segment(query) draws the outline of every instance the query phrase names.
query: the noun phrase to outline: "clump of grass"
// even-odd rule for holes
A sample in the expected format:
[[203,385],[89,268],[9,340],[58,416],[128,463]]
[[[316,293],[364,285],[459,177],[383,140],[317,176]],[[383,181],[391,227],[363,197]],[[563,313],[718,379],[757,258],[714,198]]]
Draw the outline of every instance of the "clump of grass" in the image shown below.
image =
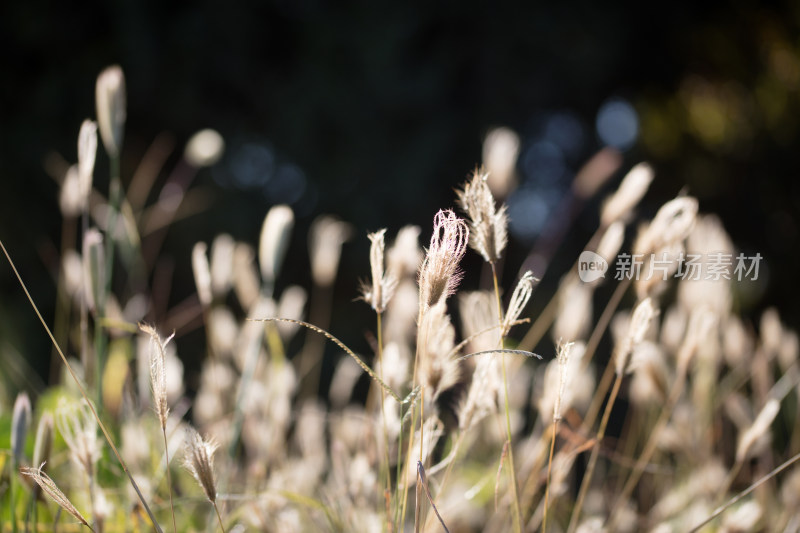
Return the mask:
[[[655,178],[648,164],[634,165],[599,211],[599,227],[586,246],[613,264],[614,255],[630,252],[644,256],[638,279],[580,280],[577,261],[551,262],[578,211],[621,164],[620,155],[605,149],[587,162],[564,201],[571,208],[553,219],[549,234],[530,250],[513,291],[504,295],[503,276],[508,269],[508,212],[502,201],[512,192],[520,138],[506,128],[490,132],[484,147],[484,167],[477,167],[453,198],[466,216],[445,208],[435,214],[426,250],[419,246],[423,229],[408,225],[392,239],[385,228],[366,234],[371,248],[363,263],[369,278],[353,291],[375,311],[374,331],[366,331],[366,351],[331,329],[331,318],[350,309],[332,309],[343,243],[354,234],[349,223],[325,215],[315,220],[308,236],[313,286],[308,290],[280,282],[297,223],[291,206],[270,206],[258,243],[238,242],[228,234],[197,244],[183,262],[192,266],[197,294],[171,309],[170,266],[159,257],[168,225],[203,208],[189,183],[196,170],[219,159],[225,140],[213,131],[203,131],[189,141],[175,170],[165,166],[175,144],[159,136],[130,180],[119,172],[125,121],[124,77],[117,66],[102,74],[97,85],[97,122],[83,121],[78,138],[78,164],[62,168],[60,204],[65,218],[55,336],[40,315],[65,375],[41,396],[18,396],[6,441],[13,468],[8,495],[2,494],[13,531],[21,529],[20,495],[30,495],[25,528],[56,528],[59,519],[36,501],[42,491],[92,531],[160,530],[159,517],[166,521],[167,491],[173,532],[216,528],[291,531],[509,531],[607,529],[699,530],[715,519],[763,529],[773,515],[776,528],[790,530],[800,522],[796,507],[797,471],[779,475],[796,463],[800,430],[787,418],[800,377],[799,338],[772,309],[755,323],[736,313],[732,265],[720,270],[722,281],[675,279],[688,254],[705,254],[700,267],[710,268],[713,253],[735,255],[733,240],[715,217],[701,214],[698,200],[682,195],[665,203],[649,223],[634,212]],[[173,340],[201,327],[205,332],[206,358],[184,378]],[[540,315],[525,316],[539,276],[570,262],[554,292],[536,295],[546,301]],[[108,195],[92,187],[98,132],[112,163]],[[468,247],[484,259],[481,276],[463,270]],[[32,468],[26,467],[25,441],[39,416]],[[185,433],[184,469],[170,469],[170,460]],[[70,482],[68,454],[80,473],[79,483]],[[613,440],[606,433],[616,416],[622,430]],[[99,429],[118,461],[104,457]],[[333,364],[330,389],[318,377]],[[366,373],[371,386],[364,396],[358,381]],[[111,436],[122,434],[124,461]],[[153,190],[161,172],[168,175],[163,190]],[[633,242],[625,242],[631,224],[640,227]],[[217,520],[208,521],[206,500],[211,503]],[[17,483],[17,472],[36,483]],[[533,351],[550,355],[545,366]],[[582,473],[574,467],[588,453]],[[601,340],[612,337],[610,354]],[[198,482],[202,496],[188,484]]]

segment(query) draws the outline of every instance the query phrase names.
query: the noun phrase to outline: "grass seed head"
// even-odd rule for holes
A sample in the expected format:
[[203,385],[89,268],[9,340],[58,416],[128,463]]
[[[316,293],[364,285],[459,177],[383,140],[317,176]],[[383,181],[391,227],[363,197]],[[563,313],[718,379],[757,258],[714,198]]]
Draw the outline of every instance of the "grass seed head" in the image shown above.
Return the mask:
[[487,174],[481,169],[476,169],[471,180],[464,184],[463,190],[457,191],[458,203],[467,214],[470,221],[470,246],[479,253],[487,262],[494,263],[499,259],[507,243],[507,233],[508,219],[506,205],[496,210],[495,201],[487,182]]
[[413,277],[417,272],[423,258],[423,254],[418,241],[421,230],[418,226],[404,226],[398,232],[393,244],[388,250],[386,256],[386,270],[397,279],[401,280],[407,277]]
[[631,316],[628,328],[627,333],[622,339],[619,345],[615,351],[615,361],[617,374],[621,374],[626,371],[630,360],[630,356],[633,351],[644,339],[656,314],[656,310],[650,298],[644,298],[635,308]]
[[213,457],[216,450],[217,446],[213,441],[203,439],[195,429],[189,426],[186,432],[186,441],[185,448],[184,465],[195,478],[203,490],[208,500],[213,503],[216,501],[217,496],[216,483],[213,468]]
[[87,303],[90,310],[94,313],[104,303],[105,297],[105,255],[103,243],[103,235],[95,228],[91,228],[84,234],[83,249],[83,260],[84,290]]
[[166,427],[169,411],[167,389],[166,362],[166,346],[174,336],[174,333],[165,340],[162,340],[157,331],[151,326],[143,323],[139,325],[140,330],[149,336],[150,340],[150,382],[153,395],[155,409],[163,431]]
[[312,277],[315,283],[321,287],[328,287],[332,285],[335,279],[338,269],[341,255],[342,245],[351,238],[352,230],[351,225],[330,216],[320,216],[312,223],[309,233],[309,249]]
[[98,140],[97,137],[97,123],[87,119],[82,123],[78,139],[78,161],[79,191],[82,209],[88,208],[88,203],[91,192]]
[[630,170],[623,179],[615,193],[607,200],[603,206],[601,214],[601,226],[608,226],[618,220],[625,219],[640,201],[647,191],[654,176],[653,168],[648,163],[639,163]]
[[77,165],[72,165],[67,169],[62,182],[59,197],[59,206],[61,213],[64,218],[73,218],[77,217],[84,211],[86,206],[85,199],[82,194],[81,189],[80,176]]
[[469,239],[469,229],[465,221],[457,217],[453,211],[449,210],[444,211],[440,210],[434,218],[434,226],[429,248],[420,268],[419,280],[420,298],[420,305],[425,309],[429,308],[453,294],[461,278],[459,264],[465,253]]
[[489,131],[484,140],[482,159],[488,177],[487,183],[494,197],[499,198],[506,198],[515,186],[516,177],[515,170],[520,148],[520,137],[512,130],[505,127],[499,127]]
[[271,208],[267,214],[262,226],[259,243],[258,256],[262,278],[270,287],[274,284],[284,260],[288,248],[292,230],[294,225],[294,213],[288,205],[278,205]]
[[21,474],[29,477],[55,502],[62,508],[78,520],[85,526],[91,528],[89,523],[57,486],[53,480],[43,471],[44,463],[37,468],[30,468],[26,467],[20,469]]
[[27,393],[23,392],[17,395],[12,412],[11,441],[11,447],[13,456],[16,463],[19,464],[23,458],[26,435],[31,419],[32,414],[31,405]]
[[54,421],[52,415],[48,412],[44,412],[40,418],[37,428],[33,454],[33,464],[42,464],[49,460],[50,454],[52,450],[53,439]]
[[367,235],[371,243],[370,252],[371,285],[366,283],[362,284],[362,298],[378,313],[382,313],[386,308],[397,286],[397,280],[390,272],[384,272],[384,254],[385,244],[384,237],[386,230],[382,229],[378,231]]
[[233,238],[227,234],[221,234],[214,239],[211,246],[210,259],[210,266],[211,288],[213,296],[219,298],[223,298],[233,284],[234,254],[236,244]]
[[126,99],[125,78],[122,70],[119,66],[115,65],[107,68],[98,76],[96,86],[96,103],[98,124],[105,149],[111,157],[118,157],[123,140],[124,128],[126,118]]
[[651,222],[641,231],[634,244],[633,249],[634,254],[641,254],[645,256],[658,252],[669,245],[684,240],[694,227],[698,206],[698,200],[692,197],[678,197],[666,203],[660,208]]
[[210,267],[207,255],[207,245],[203,242],[197,242],[192,249],[192,266],[198,297],[204,308],[210,307],[213,297],[211,285],[211,276]]
[[71,458],[91,479],[94,475],[96,462],[100,455],[99,443],[97,437],[97,423],[87,404],[75,402],[71,403],[62,399],[59,403],[56,412],[56,424],[70,451]]
[[531,297],[534,286],[539,280],[533,276],[532,271],[526,271],[519,281],[510,299],[507,312],[503,320],[503,333],[506,334],[512,326],[513,323],[518,319]]

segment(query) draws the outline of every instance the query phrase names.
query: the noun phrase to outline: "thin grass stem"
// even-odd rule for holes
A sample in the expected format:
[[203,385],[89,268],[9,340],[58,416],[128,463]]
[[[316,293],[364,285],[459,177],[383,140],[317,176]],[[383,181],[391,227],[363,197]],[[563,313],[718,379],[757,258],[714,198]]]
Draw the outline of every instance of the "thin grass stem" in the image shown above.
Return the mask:
[[[515,467],[513,452],[510,416],[509,388],[505,360],[505,353],[501,357],[501,364],[504,389],[504,403],[506,430],[508,449],[508,465],[512,490],[514,513],[512,522],[515,524],[517,533],[521,533],[522,529],[522,525],[520,513],[520,504],[517,486]],[[492,270],[492,275],[496,301],[497,305],[498,318],[499,324],[503,324],[503,314],[495,264],[491,262]],[[501,328],[499,343],[500,348],[503,349],[505,331]]]

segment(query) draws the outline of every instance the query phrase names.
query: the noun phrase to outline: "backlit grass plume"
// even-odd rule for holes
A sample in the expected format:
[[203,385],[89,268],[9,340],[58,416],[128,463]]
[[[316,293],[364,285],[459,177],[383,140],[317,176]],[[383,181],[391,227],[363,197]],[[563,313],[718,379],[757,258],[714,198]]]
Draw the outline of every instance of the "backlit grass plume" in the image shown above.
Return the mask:
[[214,470],[214,454],[218,446],[213,440],[204,439],[194,428],[188,426],[186,433],[184,465],[195,478],[209,501],[213,506],[217,515],[220,526],[223,532],[225,531],[217,504],[217,495],[216,480]]
[[505,205],[497,209],[495,205],[495,201],[487,181],[488,175],[481,169],[476,169],[471,180],[465,184],[463,190],[457,191],[458,203],[470,218],[470,246],[479,253],[488,263],[497,263],[507,243],[507,230],[508,222],[507,209]]

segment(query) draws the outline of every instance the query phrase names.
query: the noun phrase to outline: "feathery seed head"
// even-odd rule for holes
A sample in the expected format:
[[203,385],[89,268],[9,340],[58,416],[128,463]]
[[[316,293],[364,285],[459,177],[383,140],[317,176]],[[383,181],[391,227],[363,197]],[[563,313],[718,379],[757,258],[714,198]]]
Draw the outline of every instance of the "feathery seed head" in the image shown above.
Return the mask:
[[384,253],[385,245],[384,236],[387,229],[382,229],[377,232],[367,235],[371,242],[370,255],[371,285],[364,283],[362,287],[362,297],[377,313],[381,313],[385,310],[388,303],[392,296],[397,285],[397,281],[395,277],[388,272],[384,273]]
[[513,293],[509,303],[506,315],[503,321],[503,335],[505,336],[512,325],[518,318],[530,299],[533,289],[535,283],[540,280],[534,277],[532,271],[526,271],[518,283]]
[[213,456],[217,446],[213,441],[203,439],[195,429],[189,426],[186,432],[186,440],[184,461],[184,465],[196,479],[210,502],[215,502],[217,495],[215,479],[213,469]]
[[207,255],[207,245],[203,242],[197,242],[192,250],[192,267],[199,300],[204,308],[210,307],[213,297],[211,285],[211,274],[210,267]]
[[626,371],[633,372],[633,378],[630,387],[630,396],[632,401],[641,404],[655,404],[665,402],[669,393],[669,386],[670,380],[664,352],[658,344],[643,340],[632,353],[630,362]]
[[507,243],[507,230],[508,220],[506,206],[496,210],[495,201],[487,182],[487,174],[480,169],[476,169],[471,180],[465,183],[463,190],[457,191],[458,202],[470,219],[470,246],[479,253],[487,262],[494,263],[500,258],[501,254]]
[[82,123],[78,139],[78,162],[79,190],[82,208],[85,209],[88,205],[89,196],[91,192],[98,140],[97,137],[97,123],[87,119]]
[[459,269],[459,262],[464,256],[469,239],[469,229],[466,222],[458,217],[451,210],[439,211],[434,219],[434,228],[429,247],[420,268],[419,280],[420,298],[420,304],[426,310],[453,293],[461,277]]
[[332,285],[335,279],[340,261],[342,245],[349,240],[352,232],[351,225],[329,216],[321,216],[312,223],[309,234],[309,249],[312,277],[315,283],[322,287],[328,287]]
[[258,256],[262,278],[268,286],[273,286],[284,260],[294,224],[294,215],[292,209],[286,205],[278,205],[271,208],[266,216],[261,229]]
[[575,340],[584,339],[588,333],[592,317],[592,305],[593,285],[582,282],[578,277],[568,276],[563,283],[563,291],[558,303],[559,308],[552,332],[553,340],[564,339],[571,339]]
[[56,424],[70,451],[71,457],[76,464],[83,469],[90,478],[94,475],[94,466],[100,454],[97,436],[97,423],[89,407],[83,403],[70,403],[63,399],[59,403],[56,412]]
[[52,415],[48,412],[44,412],[40,418],[37,428],[33,454],[33,464],[42,464],[48,460],[52,449],[54,421]]
[[616,373],[621,374],[626,371],[632,351],[643,341],[646,334],[656,313],[656,310],[650,298],[645,298],[635,308],[631,316],[628,328],[627,333],[622,340],[615,353]]
[[389,249],[386,255],[386,261],[387,265],[386,270],[399,280],[405,277],[410,277],[417,273],[420,264],[422,260],[422,252],[419,246],[418,240],[421,229],[417,226],[403,226],[398,232],[393,244]]
[[258,302],[260,290],[260,284],[259,273],[255,263],[255,252],[252,246],[240,242],[235,245],[233,253],[232,280],[234,291],[238,300],[245,310],[249,310]]
[[754,448],[757,441],[768,434],[771,424],[776,417],[780,409],[780,403],[776,398],[771,398],[766,403],[758,414],[753,422],[748,429],[741,434],[738,443],[736,453],[736,461],[741,462],[745,460]]
[[233,282],[234,254],[236,244],[233,238],[227,234],[221,234],[216,237],[211,244],[210,261],[210,278],[212,294],[217,297],[223,297],[230,288]]
[[91,528],[90,524],[81,514],[64,494],[56,485],[54,481],[43,471],[44,462],[37,468],[32,468],[26,467],[20,469],[20,473],[33,479],[42,490],[61,507],[87,527]]
[[[307,291],[303,288],[297,285],[291,285],[283,290],[278,305],[277,316],[297,320],[302,320],[308,297]],[[300,326],[289,322],[279,322],[277,325],[279,331],[285,339],[290,339]],[[271,316],[266,314],[254,315],[257,316]]]
[[166,366],[166,346],[174,336],[174,333],[163,341],[156,330],[151,326],[140,322],[139,329],[150,337],[150,381],[153,394],[155,409],[159,419],[162,429],[165,429],[169,412],[167,389]]
[[442,392],[453,386],[458,380],[460,376],[460,368],[458,362],[453,356],[452,352],[455,345],[455,331],[446,312],[446,305],[444,299],[440,300],[423,315],[419,330],[422,340],[419,353],[420,361],[420,379],[434,399]]
[[619,251],[624,241],[625,225],[620,221],[616,221],[608,226],[604,232],[597,247],[596,253],[605,259],[609,264],[613,263],[613,260]]
[[12,453],[15,461],[20,464],[23,455],[25,442],[28,426],[31,420],[32,413],[30,401],[26,393],[22,392],[17,396],[12,413],[11,442]]
[[656,252],[672,244],[683,240],[687,237],[694,226],[698,207],[698,200],[692,197],[678,197],[666,203],[660,208],[651,222],[638,236],[633,247],[633,253],[646,255]]
[[104,303],[105,295],[105,255],[103,243],[103,235],[95,228],[91,228],[84,234],[83,247],[83,266],[84,284],[83,284],[86,300],[89,308],[93,313]]
[[482,159],[488,175],[487,183],[493,195],[498,198],[506,198],[514,186],[515,178],[515,169],[520,147],[520,137],[512,130],[505,127],[498,127],[489,131],[484,140]]
[[96,103],[98,124],[105,149],[112,158],[118,156],[122,144],[126,117],[126,95],[124,74],[119,66],[115,65],[107,68],[98,76],[96,84]]
[[654,176],[653,168],[648,163],[639,163],[630,170],[623,179],[618,189],[605,203],[602,209],[601,218],[601,226],[607,226],[616,221],[627,217],[632,209],[636,206],[647,191]]
[[77,165],[71,165],[67,170],[62,181],[59,196],[59,207],[62,214],[65,218],[73,218],[77,217],[84,211],[86,204],[80,189],[81,185],[80,181],[80,177]]

